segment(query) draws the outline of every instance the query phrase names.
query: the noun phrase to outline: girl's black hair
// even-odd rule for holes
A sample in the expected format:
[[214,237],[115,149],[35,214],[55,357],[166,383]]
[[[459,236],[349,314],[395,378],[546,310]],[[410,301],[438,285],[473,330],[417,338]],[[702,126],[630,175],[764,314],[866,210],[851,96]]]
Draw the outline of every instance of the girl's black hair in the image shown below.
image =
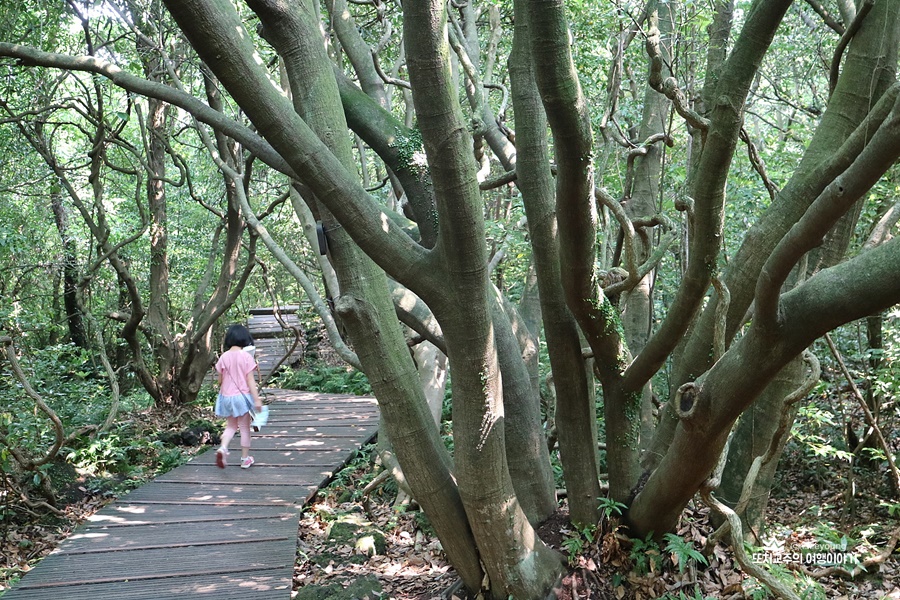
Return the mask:
[[227,329],[224,342],[224,346],[226,349],[234,346],[245,347],[253,345],[254,341],[249,331],[245,326],[238,324],[234,324]]

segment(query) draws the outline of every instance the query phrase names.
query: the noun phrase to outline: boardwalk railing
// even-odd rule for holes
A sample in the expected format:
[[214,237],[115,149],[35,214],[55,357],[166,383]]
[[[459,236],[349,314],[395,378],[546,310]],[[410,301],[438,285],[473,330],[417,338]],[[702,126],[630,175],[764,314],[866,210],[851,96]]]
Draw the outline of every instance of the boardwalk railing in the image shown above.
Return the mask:
[[238,437],[232,444],[231,462],[225,470],[215,467],[214,451],[207,452],[129,493],[95,514],[5,594],[2,600],[76,600],[134,599],[161,600],[177,597],[246,600],[289,599],[297,541],[297,530],[300,510],[360,446],[372,438],[377,431],[378,413],[374,398],[267,390],[271,403],[269,424],[253,438],[251,453],[257,462],[247,471],[239,467]]

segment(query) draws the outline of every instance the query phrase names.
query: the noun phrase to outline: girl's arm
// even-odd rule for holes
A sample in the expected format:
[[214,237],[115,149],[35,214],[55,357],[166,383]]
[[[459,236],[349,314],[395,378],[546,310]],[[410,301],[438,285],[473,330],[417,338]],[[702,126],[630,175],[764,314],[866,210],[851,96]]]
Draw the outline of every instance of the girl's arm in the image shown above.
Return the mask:
[[254,371],[247,372],[246,378],[249,390],[252,398],[253,398],[255,407],[257,411],[261,410],[262,406],[262,402],[258,393],[258,389],[254,375],[255,368]]

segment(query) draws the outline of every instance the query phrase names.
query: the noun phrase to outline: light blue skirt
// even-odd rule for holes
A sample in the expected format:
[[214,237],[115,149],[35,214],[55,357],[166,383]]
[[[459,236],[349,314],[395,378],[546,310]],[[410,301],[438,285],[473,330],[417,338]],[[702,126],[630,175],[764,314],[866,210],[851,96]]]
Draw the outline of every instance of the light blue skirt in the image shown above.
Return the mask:
[[220,393],[216,402],[214,411],[216,416],[221,417],[239,417],[253,410],[254,406],[250,396],[241,394],[235,395],[225,396]]

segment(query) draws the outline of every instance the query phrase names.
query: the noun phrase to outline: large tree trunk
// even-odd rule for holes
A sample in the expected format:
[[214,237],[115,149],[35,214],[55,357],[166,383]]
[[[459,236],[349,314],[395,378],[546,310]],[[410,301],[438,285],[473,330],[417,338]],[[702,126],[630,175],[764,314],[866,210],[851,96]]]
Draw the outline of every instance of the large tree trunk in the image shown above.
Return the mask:
[[[147,196],[150,218],[150,255],[149,300],[147,306],[147,318],[156,361],[157,403],[181,402],[176,396],[175,371],[178,358],[175,351],[169,326],[169,277],[167,208],[165,188],[166,166],[166,140],[168,136],[167,105],[159,100],[150,99],[148,104],[147,131],[149,140],[147,162],[148,167]],[[159,64],[151,64],[146,67],[148,77],[159,78]]]
[[584,333],[597,361],[597,370],[604,392],[604,408],[607,431],[607,449],[611,498],[625,502],[639,477],[640,429],[640,395],[622,388],[623,376],[629,357],[622,334],[618,311],[600,289],[595,259],[596,250],[597,213],[594,198],[593,136],[586,102],[580,87],[567,37],[559,32],[569,31],[563,2],[559,0],[529,0],[527,18],[534,62],[541,61],[542,68],[535,70],[535,78],[554,138],[554,146],[558,167],[556,189],[560,247],[561,279],[567,304]]
[[[429,414],[417,373],[393,310],[384,273],[357,246],[321,202],[315,207],[329,232],[329,253],[337,274],[341,294],[335,304],[379,401],[385,426],[414,494],[438,532],[449,556],[470,589],[478,589],[481,579],[481,571],[463,508],[449,472],[449,459]],[[315,10],[309,3],[256,0],[248,3],[260,17],[268,35],[285,61],[296,110],[340,159],[348,171],[355,169],[334,76],[320,40]],[[227,57],[210,56],[210,65],[237,98],[254,93],[252,85],[231,69]],[[211,3],[193,2],[169,8],[179,22],[198,9],[234,24],[235,14]],[[215,29],[205,31],[182,24],[188,33],[202,40],[215,33]],[[270,120],[260,132],[278,137],[280,126]],[[269,106],[261,100],[259,112],[250,112],[251,119],[258,119]],[[290,110],[270,95],[266,99],[274,102],[278,111]],[[248,53],[248,46],[240,43],[234,51]]]
[[577,322],[566,304],[562,283],[556,220],[556,206],[550,169],[549,148],[546,133],[546,116],[535,85],[527,21],[524,16],[528,4],[521,0],[514,5],[517,14],[510,65],[513,105],[521,123],[517,129],[518,171],[517,184],[522,194],[528,222],[538,281],[541,312],[556,392],[556,421],[571,518],[573,522],[584,525],[597,523],[598,517],[600,490],[595,448],[596,438],[591,426],[594,414],[582,352]]
[[437,198],[441,235],[436,246],[445,281],[421,294],[434,310],[444,332],[453,383],[453,419],[459,489],[490,581],[492,597],[538,598],[546,594],[561,572],[560,558],[536,536],[515,495],[506,460],[503,395],[490,307],[494,295],[488,278],[482,207],[469,140],[456,100],[451,91],[449,66],[443,58],[449,52],[444,32],[447,25],[447,5],[436,0],[428,3],[405,3],[404,39],[409,57],[410,78],[414,85],[414,99]]
[[538,390],[533,386],[526,364],[523,359],[521,347],[502,304],[502,299],[497,291],[491,303],[492,320],[503,384],[502,389],[506,457],[516,496],[531,524],[535,526],[547,519],[557,509],[555,486],[546,440],[543,434]]

